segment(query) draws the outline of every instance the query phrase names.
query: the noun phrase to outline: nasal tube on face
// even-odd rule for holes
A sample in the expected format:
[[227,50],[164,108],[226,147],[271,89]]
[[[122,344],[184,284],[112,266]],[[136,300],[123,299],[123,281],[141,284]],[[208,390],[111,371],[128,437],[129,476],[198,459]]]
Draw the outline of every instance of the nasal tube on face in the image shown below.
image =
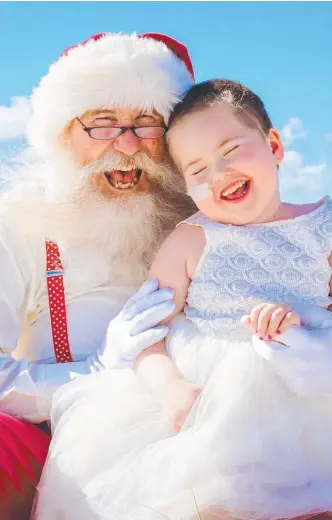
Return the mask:
[[208,184],[204,183],[199,185],[188,188],[188,193],[191,198],[196,202],[197,202],[208,199],[211,195],[211,190]]

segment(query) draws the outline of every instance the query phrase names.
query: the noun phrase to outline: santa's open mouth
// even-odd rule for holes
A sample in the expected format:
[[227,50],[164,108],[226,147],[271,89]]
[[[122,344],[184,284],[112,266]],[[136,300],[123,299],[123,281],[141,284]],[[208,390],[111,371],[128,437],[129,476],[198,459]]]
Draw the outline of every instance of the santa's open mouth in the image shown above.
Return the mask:
[[242,180],[231,184],[221,191],[220,195],[220,199],[231,202],[237,202],[241,201],[245,198],[249,191],[250,185],[250,180]]
[[126,171],[122,170],[117,170],[104,172],[105,177],[109,184],[113,187],[120,190],[124,190],[131,189],[135,187],[139,181],[142,174],[142,169],[138,169],[134,170],[130,170]]

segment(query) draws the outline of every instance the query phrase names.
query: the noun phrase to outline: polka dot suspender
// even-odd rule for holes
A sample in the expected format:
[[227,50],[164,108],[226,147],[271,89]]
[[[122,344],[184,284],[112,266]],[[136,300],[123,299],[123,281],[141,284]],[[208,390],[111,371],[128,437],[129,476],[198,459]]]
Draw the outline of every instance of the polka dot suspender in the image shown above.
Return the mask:
[[64,288],[63,279],[63,269],[61,261],[60,254],[57,244],[50,241],[46,241],[46,272],[48,296],[53,340],[54,350],[57,363],[64,363],[73,361],[70,350],[69,343],[67,325]]

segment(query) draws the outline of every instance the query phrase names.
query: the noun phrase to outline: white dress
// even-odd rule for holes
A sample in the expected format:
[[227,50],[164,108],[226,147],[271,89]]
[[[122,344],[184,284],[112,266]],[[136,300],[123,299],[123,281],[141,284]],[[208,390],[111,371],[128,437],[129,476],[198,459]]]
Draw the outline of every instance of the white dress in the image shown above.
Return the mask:
[[328,261],[332,246],[332,201],[327,197],[318,209],[292,220],[240,227],[214,223],[199,213],[186,220],[188,224],[203,227],[206,237],[206,247],[189,288],[185,313],[174,320],[167,341],[169,354],[186,378],[203,386],[203,391],[180,434],[172,437],[168,422],[157,402],[143,387],[132,370],[118,370],[84,377],[60,390],[55,399],[53,418],[55,431],[48,463],[42,479],[37,511],[38,520],[169,520],[216,519],[266,520],[296,517],[306,513],[332,510],[332,396],[300,397],[292,393],[278,376],[271,371],[267,362],[256,354],[252,346],[252,335],[240,325],[240,318],[259,302],[278,302],[293,305],[304,303],[326,307],[332,300],[328,297],[331,272]]

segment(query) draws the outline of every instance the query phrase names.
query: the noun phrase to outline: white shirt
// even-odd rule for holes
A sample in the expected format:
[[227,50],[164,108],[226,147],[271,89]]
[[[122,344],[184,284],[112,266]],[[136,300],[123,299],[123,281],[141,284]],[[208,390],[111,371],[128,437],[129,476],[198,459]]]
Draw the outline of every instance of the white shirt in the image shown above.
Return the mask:
[[123,267],[123,261],[119,262],[112,261],[102,252],[88,245],[67,249],[62,243],[58,243],[64,271],[68,333],[73,363],[56,364],[54,353],[47,296],[45,240],[42,236],[39,239],[24,235],[6,223],[0,223],[0,411],[24,418],[32,422],[39,422],[49,418],[52,396],[57,388],[80,375],[84,375],[104,369],[101,359],[103,339],[109,323],[122,307],[126,300],[136,289],[143,280],[142,265],[137,265],[137,261]]

